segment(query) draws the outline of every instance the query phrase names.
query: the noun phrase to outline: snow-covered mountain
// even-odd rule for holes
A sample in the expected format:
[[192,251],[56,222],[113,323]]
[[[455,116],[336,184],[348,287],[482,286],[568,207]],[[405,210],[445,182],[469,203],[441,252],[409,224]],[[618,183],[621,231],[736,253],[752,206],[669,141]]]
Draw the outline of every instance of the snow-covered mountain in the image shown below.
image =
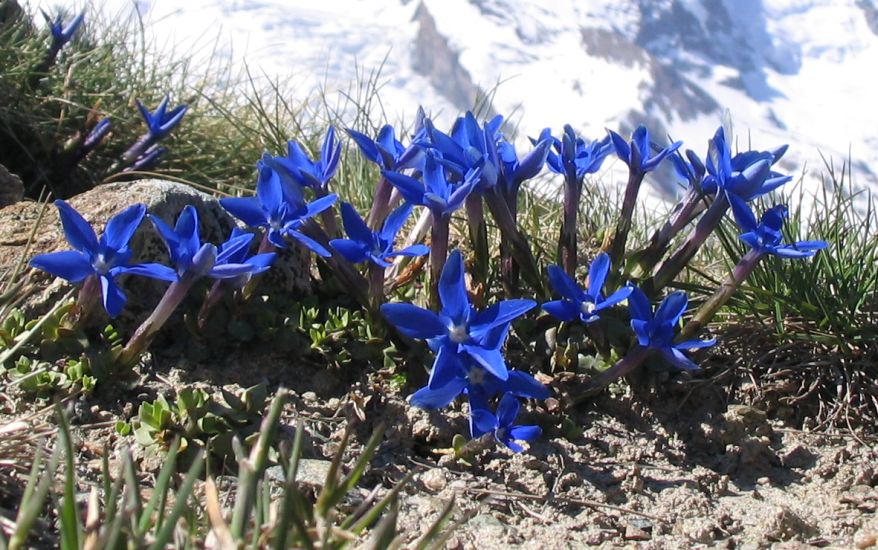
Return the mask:
[[[328,90],[347,90],[358,75],[381,67],[381,106],[389,120],[411,119],[418,104],[446,122],[472,106],[478,95],[491,93],[494,111],[512,117],[524,135],[535,135],[546,125],[557,131],[567,122],[591,138],[602,136],[605,128],[627,131],[644,122],[657,137],[669,135],[703,155],[708,138],[722,121],[731,126],[740,144],[767,149],[786,142],[792,145],[783,167],[796,174],[806,165],[816,173],[822,166],[820,152],[841,161],[851,155],[859,184],[878,187],[878,109],[874,100],[878,83],[878,10],[875,0],[327,0],[319,3],[308,0],[140,0],[136,3],[161,39],[186,41],[213,35],[219,29],[228,53],[269,74],[292,74],[302,95],[320,86]],[[130,10],[130,0],[107,0],[104,10]]]

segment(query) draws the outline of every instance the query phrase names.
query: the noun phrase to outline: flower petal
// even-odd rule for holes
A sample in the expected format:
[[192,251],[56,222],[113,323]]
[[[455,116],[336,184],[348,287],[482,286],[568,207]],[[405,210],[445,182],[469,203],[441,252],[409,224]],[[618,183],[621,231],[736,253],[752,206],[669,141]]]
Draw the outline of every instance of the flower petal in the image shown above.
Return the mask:
[[103,306],[111,318],[115,318],[122,310],[127,300],[126,296],[122,290],[115,284],[111,277],[104,275],[100,276],[102,291]]
[[538,438],[542,432],[540,426],[530,425],[523,425],[519,426],[514,426],[510,428],[509,433],[510,438],[514,440],[525,441],[531,441]]
[[520,408],[520,403],[517,397],[507,393],[502,396],[498,405],[496,414],[499,426],[507,428],[511,426],[519,414]]
[[446,384],[436,389],[431,389],[427,386],[417,391],[409,397],[409,403],[414,406],[425,409],[437,409],[442,408],[450,404],[457,396],[461,394],[467,383],[465,377],[454,377]]
[[330,246],[341,254],[348,261],[355,264],[366,261],[369,257],[367,250],[361,243],[348,239],[334,239],[330,241]]
[[685,293],[681,291],[677,291],[668,295],[660,304],[655,313],[655,323],[662,324],[676,325],[680,318],[686,310],[688,303],[688,299]]
[[175,282],[178,278],[175,270],[162,264],[154,263],[145,263],[143,264],[137,264],[118,268],[120,273],[137,275],[170,282]]
[[640,320],[645,322],[653,320],[652,306],[650,304],[649,300],[643,291],[637,287],[632,287],[632,291],[628,299],[629,309],[632,319]]
[[672,348],[666,348],[661,350],[662,355],[671,365],[680,370],[691,371],[701,370],[699,366],[687,357],[679,350]]
[[248,226],[253,228],[266,226],[268,223],[266,211],[263,209],[259,199],[255,197],[233,197],[219,199],[221,206],[232,215],[242,221]]
[[438,288],[443,310],[456,323],[463,322],[470,308],[470,304],[466,289],[462,254],[459,250],[455,250],[449,255],[440,277]]
[[601,252],[595,258],[591,264],[589,269],[588,280],[588,287],[587,294],[595,298],[600,295],[608,275],[611,263],[611,259],[607,253]]
[[437,352],[428,382],[428,387],[434,390],[447,385],[455,378],[460,378],[464,377],[464,366],[458,353],[456,346],[445,345],[441,345]]
[[579,317],[580,309],[576,304],[568,300],[564,299],[565,300],[550,301],[542,305],[542,309],[557,319],[564,322],[570,322],[575,320]]
[[491,328],[505,324],[520,316],[534,308],[537,304],[533,300],[519,299],[502,301],[477,314],[472,322],[471,329],[471,333],[484,332]]
[[146,211],[145,205],[141,204],[135,204],[125,209],[111,218],[107,224],[102,239],[107,246],[116,250],[126,247],[142,221]]
[[470,410],[470,425],[471,437],[474,439],[482,436],[487,433],[493,432],[497,427],[497,418],[488,410],[480,408]]
[[713,338],[708,340],[690,340],[674,344],[674,348],[681,350],[696,349],[700,349],[710,347],[716,345],[716,340],[717,339]]
[[50,274],[64,279],[72,283],[76,283],[95,273],[88,256],[84,253],[76,250],[70,250],[37,255],[30,260],[29,265],[42,270]]
[[353,240],[371,247],[374,240],[373,232],[369,228],[351,204],[343,201],[340,208],[343,225],[348,236]]
[[469,355],[474,360],[483,367],[490,373],[503,381],[508,380],[509,374],[503,355],[498,349],[487,349],[475,345],[463,344],[462,347]]
[[66,202],[61,200],[56,200],[54,203],[58,209],[60,219],[65,237],[74,249],[91,255],[98,248],[98,242],[94,230],[82,216]]
[[585,294],[571,277],[561,268],[555,265],[548,266],[548,275],[549,281],[554,291],[563,297],[575,302],[582,302],[585,298]]
[[509,377],[502,386],[502,391],[523,398],[546,399],[551,395],[549,389],[529,374],[525,372],[517,370],[509,370]]
[[385,221],[380,232],[380,238],[389,243],[393,242],[397,234],[412,212],[413,206],[411,203],[405,203],[390,213]]
[[288,236],[298,241],[317,254],[322,257],[329,257],[333,254],[318,242],[302,233],[296,230],[290,229],[283,230],[283,235]]
[[387,321],[394,325],[402,334],[410,338],[423,339],[435,338],[446,334],[447,329],[435,312],[405,303],[386,303],[380,308]]

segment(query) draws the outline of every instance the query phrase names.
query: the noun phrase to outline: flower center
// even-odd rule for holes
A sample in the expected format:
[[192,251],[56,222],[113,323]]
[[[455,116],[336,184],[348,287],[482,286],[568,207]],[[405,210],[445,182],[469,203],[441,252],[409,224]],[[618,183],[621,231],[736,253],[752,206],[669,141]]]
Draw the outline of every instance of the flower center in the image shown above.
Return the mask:
[[451,341],[457,344],[461,344],[467,342],[469,339],[468,328],[465,323],[458,325],[452,325],[449,329],[448,336]]
[[584,315],[589,316],[593,314],[596,308],[595,303],[589,301],[585,301],[581,303],[580,310]]
[[485,379],[485,370],[478,367],[472,367],[468,374],[468,380],[471,385],[475,386],[483,384]]
[[96,272],[100,274],[106,274],[109,270],[110,266],[103,252],[96,254],[92,265]]

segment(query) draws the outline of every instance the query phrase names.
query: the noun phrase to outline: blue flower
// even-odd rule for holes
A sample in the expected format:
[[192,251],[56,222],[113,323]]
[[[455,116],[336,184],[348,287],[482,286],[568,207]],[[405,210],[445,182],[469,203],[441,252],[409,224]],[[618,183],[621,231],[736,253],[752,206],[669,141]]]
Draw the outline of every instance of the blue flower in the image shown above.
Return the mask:
[[384,125],[374,141],[363,133],[350,129],[345,130],[356,144],[363,155],[370,161],[377,164],[380,169],[396,171],[404,169],[417,167],[423,160],[423,151],[421,147],[414,144],[406,148],[395,136],[394,128],[389,125]]
[[679,291],[669,294],[661,303],[653,315],[653,310],[645,293],[638,288],[634,288],[629,297],[629,308],[631,316],[631,326],[637,337],[639,346],[659,352],[673,366],[682,370],[696,370],[700,367],[682,354],[682,350],[710,347],[716,343],[716,339],[704,340],[691,340],[675,344],[674,339],[678,323],[687,308],[688,300],[684,292]]
[[443,166],[435,151],[428,151],[424,163],[423,182],[411,177],[397,172],[387,171],[383,172],[384,177],[394,185],[406,200],[416,205],[422,205],[428,207],[437,219],[449,216],[462,205],[466,197],[472,192],[480,177],[480,169],[476,168],[467,172],[462,182],[458,184],[449,183]]
[[513,144],[503,139],[497,143],[498,156],[500,161],[500,171],[498,179],[498,183],[505,193],[515,195],[522,183],[537,176],[544,166],[552,144],[551,139],[543,139],[537,142],[534,147],[525,157],[520,160]]
[[472,411],[472,420],[473,437],[478,437],[486,433],[493,433],[495,440],[515,452],[521,452],[525,449],[515,441],[531,441],[540,436],[541,430],[538,426],[530,425],[513,425],[520,409],[520,404],[517,398],[509,394],[505,394],[498,404],[496,416],[487,409],[477,409]]
[[511,321],[533,308],[537,304],[530,300],[509,300],[498,303],[482,311],[475,310],[470,303],[465,286],[463,258],[460,251],[455,250],[449,257],[441,275],[438,286],[442,309],[438,313],[409,304],[401,303],[385,304],[380,308],[385,317],[407,337],[428,340],[432,349],[437,353],[428,386],[431,390],[441,388],[461,373],[460,362],[470,360],[501,380],[508,380],[509,374],[501,349]]
[[155,166],[163,156],[167,153],[168,149],[166,147],[158,145],[152,145],[141,155],[136,159],[132,165],[123,169],[123,172],[140,171],[149,170]]
[[392,264],[386,260],[395,256],[422,256],[428,254],[430,250],[427,246],[419,244],[413,245],[401,250],[394,250],[393,245],[398,232],[412,211],[413,206],[407,202],[392,212],[385,221],[381,231],[371,231],[364,221],[349,203],[341,203],[341,213],[344,227],[350,239],[334,239],[329,243],[350,262],[355,263],[370,261],[382,267],[388,267]]
[[157,141],[167,136],[182,120],[187,110],[187,105],[180,105],[169,111],[167,109],[169,101],[169,96],[166,96],[152,114],[139,100],[135,101],[148,128],[149,136],[152,141]]
[[84,21],[85,13],[81,13],[74,18],[70,23],[65,26],[60,15],[53,20],[46,12],[41,10],[44,17],[50,29],[53,39],[53,47],[60,48],[71,40],[78,29]]
[[568,322],[578,319],[584,323],[590,323],[598,320],[600,312],[613,306],[627,299],[633,290],[631,286],[622,287],[607,298],[602,293],[603,287],[611,265],[611,260],[608,254],[601,252],[590,265],[587,291],[583,291],[569,275],[561,268],[553,265],[548,268],[549,279],[554,290],[562,296],[561,300],[547,302],[542,306],[544,310],[561,321]]
[[564,125],[564,133],[561,140],[551,136],[548,128],[541,133],[539,140],[552,139],[553,151],[548,152],[547,163],[551,171],[563,175],[569,181],[580,181],[585,175],[598,172],[606,157],[614,150],[609,135],[602,140],[587,142],[582,138],[576,136],[573,128],[569,125]]
[[685,152],[685,159],[678,155],[672,155],[670,158],[675,174],[690,185],[700,185],[704,178],[706,173],[706,168],[704,164],[695,152],[690,149]]
[[84,155],[93,150],[99,145],[112,129],[112,122],[109,117],[105,117],[93,127],[84,140],[81,146],[81,154]]
[[[302,225],[309,219],[329,208],[336,202],[337,198],[335,194],[326,195],[306,204],[300,194],[295,194],[296,188],[283,185],[278,173],[268,166],[262,165],[259,169],[259,176],[255,197],[229,198],[220,199],[220,203],[226,210],[252,228],[263,228],[268,231],[268,239],[277,248],[286,248],[285,236],[296,239],[319,255],[326,257],[332,255],[326,248],[301,232]],[[291,195],[295,197],[296,203],[290,200]]]
[[450,136],[435,129],[429,119],[425,121],[425,139],[420,143],[440,153],[436,157],[454,176],[466,179],[473,171],[478,170],[477,191],[482,191],[496,185],[500,169],[500,164],[497,143],[500,138],[499,129],[503,122],[503,117],[498,115],[481,126],[470,111],[465,116],[458,118],[454,125]]
[[754,250],[763,254],[768,254],[786,258],[799,258],[812,257],[817,251],[827,247],[828,243],[821,241],[801,241],[791,244],[782,244],[783,238],[782,230],[785,220],[788,216],[788,208],[784,205],[778,205],[766,210],[758,224],[754,215],[746,205],[739,205],[733,202],[732,209],[739,227],[745,232],[738,237]]
[[263,161],[280,173],[284,179],[288,179],[304,187],[309,187],[316,190],[325,190],[328,183],[336,173],[339,163],[342,146],[336,141],[334,128],[330,127],[327,132],[322,145],[320,158],[312,161],[300,144],[292,140],[288,142],[288,157],[278,157],[266,156]]
[[707,174],[702,182],[702,189],[706,193],[726,196],[730,204],[742,207],[744,202],[748,202],[771,191],[788,182],[792,178],[772,171],[771,166],[779,160],[786,150],[786,145],[772,151],[749,151],[733,156],[721,126],[711,140],[706,165]]
[[630,144],[614,131],[609,130],[610,137],[617,156],[629,166],[629,170],[633,173],[644,174],[656,169],[660,163],[671,155],[683,144],[680,140],[657,152],[655,156],[651,156],[651,146],[649,133],[645,126],[641,125],[632,133]]
[[80,282],[91,276],[96,276],[100,279],[104,308],[111,317],[117,316],[123,308],[127,298],[113,280],[120,274],[136,271],[140,275],[163,279],[163,267],[152,264],[128,265],[133,253],[129,248],[129,242],[143,219],[147,208],[141,204],[133,205],[112,217],[107,223],[104,234],[98,239],[92,227],[66,202],[59,200],[54,202],[58,209],[65,237],[74,250],[37,255],[31,259],[30,265],[73,283]]
[[[197,210],[191,205],[187,205],[180,214],[173,229],[160,219],[150,214],[150,218],[159,234],[165,242],[173,268],[165,266],[156,266],[164,268],[156,277],[172,282],[187,279],[196,279],[204,276],[217,279],[234,279],[246,274],[255,274],[267,270],[274,258],[274,254],[257,255],[249,261],[244,258],[253,238],[253,234],[245,233],[233,233],[229,239],[218,247],[209,243],[201,243]],[[134,266],[129,272],[140,273]]]

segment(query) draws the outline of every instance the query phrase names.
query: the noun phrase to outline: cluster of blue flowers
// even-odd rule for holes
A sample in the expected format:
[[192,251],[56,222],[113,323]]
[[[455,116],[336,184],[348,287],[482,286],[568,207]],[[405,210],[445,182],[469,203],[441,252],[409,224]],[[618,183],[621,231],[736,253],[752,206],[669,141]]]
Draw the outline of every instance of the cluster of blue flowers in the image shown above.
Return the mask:
[[[758,222],[748,203],[790,180],[772,169],[786,149],[732,155],[722,128],[711,138],[706,163],[690,150],[680,155],[680,141],[663,147],[652,142],[645,126],[635,129],[629,142],[611,130],[602,140],[586,141],[567,125],[559,138],[544,130],[522,158],[502,132],[503,118],[498,116],[481,125],[470,112],[457,120],[448,134],[441,131],[421,112],[410,144],[403,145],[389,125],[382,128],[375,139],[354,130],[346,130],[365,158],[378,166],[381,175],[369,214],[362,217],[350,203],[341,202],[340,213],[346,239],[339,232],[330,184],[338,169],[343,148],[330,127],[318,155],[312,158],[301,144],[290,140],[285,157],[265,154],[258,162],[255,197],[220,199],[224,208],[251,229],[247,232],[237,229],[219,246],[200,242],[196,209],[186,206],[173,228],[150,215],[154,226],[167,245],[171,265],[131,264],[130,240],[146,213],[142,205],[131,206],[110,220],[101,239],[67,203],[57,201],[66,237],[75,250],[37,256],[30,264],[72,282],[93,280],[111,317],[120,313],[126,299],[113,279],[122,274],[141,275],[170,282],[169,292],[122,352],[126,362],[134,361],[195,281],[206,276],[219,280],[210,293],[252,289],[253,277],[269,268],[277,251],[296,243],[324,258],[353,289],[363,288],[362,276],[352,265],[367,264],[369,293],[362,305],[379,313],[406,338],[425,340],[435,356],[427,385],[410,396],[413,406],[442,409],[462,394],[468,398],[471,437],[489,435],[516,452],[541,433],[537,426],[515,425],[522,399],[546,399],[550,391],[529,373],[508,368],[503,349],[513,321],[537,307],[537,301],[512,298],[484,308],[472,303],[468,289],[483,285],[489,254],[483,207],[487,206],[500,232],[501,281],[508,294],[517,295],[519,272],[542,300],[542,310],[563,322],[585,324],[592,339],[600,338],[604,313],[627,300],[633,340],[627,356],[593,381],[600,387],[654,357],[662,357],[673,369],[694,370],[699,367],[682,352],[715,344],[692,336],[728,297],[722,293],[680,329],[689,301],[683,292],[671,292],[653,309],[651,300],[679,273],[730,208],[742,231],[740,239],[752,249],[718,293],[733,290],[763,256],[806,258],[827,245],[817,240],[783,244],[784,206],[771,207]],[[585,285],[577,284],[576,217],[585,176],[596,172],[613,152],[630,169],[620,222],[591,264]],[[517,222],[518,194],[522,184],[540,173],[545,166],[564,177],[564,217],[558,251],[559,264],[547,267],[547,281],[558,298],[550,301],[545,279]],[[674,215],[639,256],[638,274],[631,271],[625,248],[635,201],[644,176],[668,159],[690,188]],[[385,271],[402,257],[430,255],[429,309],[406,303],[386,303]],[[138,103],[149,130],[126,155],[132,161],[156,154],[156,144],[182,120],[186,106],[169,109],[167,97],[152,114]],[[462,252],[448,249],[450,216],[465,207],[474,254],[469,286]],[[418,205],[432,220],[430,246],[416,243],[397,249],[398,235]],[[704,212],[680,248],[659,264],[674,236]],[[253,240],[261,233],[258,250],[251,255]]]

